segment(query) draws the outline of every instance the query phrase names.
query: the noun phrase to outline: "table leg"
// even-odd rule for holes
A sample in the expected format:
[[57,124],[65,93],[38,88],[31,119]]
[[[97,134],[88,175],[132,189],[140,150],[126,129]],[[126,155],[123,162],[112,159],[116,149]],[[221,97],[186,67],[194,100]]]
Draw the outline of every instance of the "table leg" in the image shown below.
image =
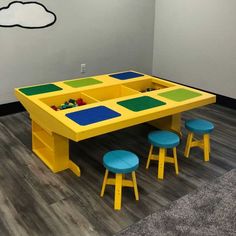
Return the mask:
[[165,117],[155,120],[149,122],[149,124],[150,124],[155,127],[159,129],[166,130],[170,130],[175,132],[181,136],[182,136],[181,131],[181,113],[180,113]]
[[55,173],[64,170],[69,169],[74,172],[77,176],[80,176],[80,168],[73,162],[69,159],[69,140],[66,138],[57,134],[49,132],[32,120],[32,149],[35,154]]

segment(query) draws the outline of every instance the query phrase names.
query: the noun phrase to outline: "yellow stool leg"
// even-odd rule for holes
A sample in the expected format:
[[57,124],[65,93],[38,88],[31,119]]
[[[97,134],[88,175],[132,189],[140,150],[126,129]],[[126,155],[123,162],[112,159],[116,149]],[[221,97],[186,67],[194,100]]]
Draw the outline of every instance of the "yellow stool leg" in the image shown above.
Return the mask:
[[106,188],[108,174],[108,170],[106,169],[104,178],[101,192],[100,196],[103,197],[105,190],[105,186]]
[[115,210],[119,210],[121,209],[121,205],[122,189],[122,174],[116,174],[115,181],[115,193],[114,208]]
[[151,145],[149,153],[148,158],[146,165],[146,169],[150,168],[149,167],[150,162],[153,149],[153,145]]
[[178,176],[179,173],[178,166],[177,155],[177,151],[175,146],[173,149],[174,163],[175,167],[175,171]]
[[209,134],[204,134],[203,136],[204,150],[204,161],[209,161],[210,144],[210,138]]
[[139,196],[138,191],[136,178],[135,171],[133,171],[132,174],[133,183],[134,187],[135,199],[138,200],[139,200]]
[[160,148],[159,153],[159,157],[158,170],[158,174],[157,178],[159,179],[163,179],[164,173],[164,169],[165,155],[166,151],[165,148]]
[[187,139],[187,141],[184,154],[185,157],[189,157],[190,150],[193,137],[193,132],[189,132]]
[[211,153],[211,149],[210,138],[210,134],[209,135],[208,133],[209,137],[208,143],[209,153]]

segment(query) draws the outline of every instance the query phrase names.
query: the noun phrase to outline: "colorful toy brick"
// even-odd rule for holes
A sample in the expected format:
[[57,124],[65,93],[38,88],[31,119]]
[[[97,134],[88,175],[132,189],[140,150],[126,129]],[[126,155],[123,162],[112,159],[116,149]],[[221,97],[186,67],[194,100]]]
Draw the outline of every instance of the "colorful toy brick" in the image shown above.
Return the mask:
[[64,102],[64,103],[57,107],[58,106],[52,105],[51,108],[56,111],[61,110],[62,110],[75,107],[78,106],[86,105],[87,103],[82,100],[84,99],[80,98],[76,99],[78,100],[73,99],[69,99],[69,100]]

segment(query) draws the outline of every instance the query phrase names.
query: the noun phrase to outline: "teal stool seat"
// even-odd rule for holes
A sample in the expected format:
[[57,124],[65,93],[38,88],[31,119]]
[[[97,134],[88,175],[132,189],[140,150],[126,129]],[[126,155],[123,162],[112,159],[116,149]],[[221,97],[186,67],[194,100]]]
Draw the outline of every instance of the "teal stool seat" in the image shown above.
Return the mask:
[[168,131],[154,131],[150,133],[149,132],[148,138],[149,142],[154,146],[156,147],[167,148],[172,148],[178,146],[179,142],[180,144],[180,139],[178,135],[172,132]]
[[[103,197],[105,191],[106,185],[114,185],[115,187],[114,209],[116,210],[120,210],[121,209],[121,205],[122,187],[130,187],[134,188],[135,199],[139,201],[139,197],[136,178],[135,171],[138,168],[139,164],[139,158],[133,153],[128,151],[122,150],[115,150],[109,152],[104,155],[103,159],[103,163],[106,169],[100,196]],[[108,178],[109,171],[115,173],[115,178]],[[127,179],[125,175],[126,174],[130,174],[131,172],[132,180]]]
[[200,134],[204,134],[209,133],[214,129],[214,125],[210,122],[202,119],[192,119],[194,120],[189,120],[185,122],[185,127],[190,131],[194,133]]
[[133,153],[128,151],[122,150],[116,150],[108,152],[104,155],[103,162],[105,168],[114,173],[120,173],[124,174],[129,173],[136,170],[138,168],[139,164],[139,160],[137,156]]

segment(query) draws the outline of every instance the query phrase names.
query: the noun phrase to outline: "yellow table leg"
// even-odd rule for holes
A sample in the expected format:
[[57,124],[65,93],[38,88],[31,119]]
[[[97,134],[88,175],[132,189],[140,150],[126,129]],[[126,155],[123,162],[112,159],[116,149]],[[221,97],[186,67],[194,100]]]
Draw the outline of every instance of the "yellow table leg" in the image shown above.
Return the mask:
[[175,169],[177,176],[179,173],[178,166],[177,155],[177,151],[175,146],[173,149],[174,162],[175,168]]
[[70,169],[78,176],[80,176],[80,168],[73,162],[69,159],[69,140],[66,138],[57,134],[53,133],[51,133],[42,127],[32,120],[32,150],[54,173],[68,169]]
[[115,192],[114,207],[115,210],[120,210],[121,208],[122,191],[122,174],[116,174],[115,183]]
[[188,134],[187,141],[184,154],[185,157],[189,157],[190,150],[193,137],[193,132],[189,132]]
[[136,178],[135,171],[133,171],[132,174],[132,178],[134,187],[135,199],[138,200],[139,200],[139,196],[138,191]]
[[168,130],[176,132],[180,137],[181,135],[181,113],[180,113],[165,117],[155,120],[154,120],[148,123],[155,127],[164,130]]
[[149,167],[150,162],[152,154],[153,149],[153,145],[151,145],[149,153],[148,158],[146,165],[146,169],[150,168]]
[[203,136],[204,150],[204,161],[209,161],[210,144],[210,138],[209,134],[204,134]]
[[78,166],[73,162],[70,160],[69,159],[68,167],[71,171],[79,177],[81,174],[81,172],[79,166]]
[[158,174],[157,178],[159,179],[163,179],[164,175],[164,171],[165,155],[165,148],[160,148],[159,153],[159,157],[158,170]]

